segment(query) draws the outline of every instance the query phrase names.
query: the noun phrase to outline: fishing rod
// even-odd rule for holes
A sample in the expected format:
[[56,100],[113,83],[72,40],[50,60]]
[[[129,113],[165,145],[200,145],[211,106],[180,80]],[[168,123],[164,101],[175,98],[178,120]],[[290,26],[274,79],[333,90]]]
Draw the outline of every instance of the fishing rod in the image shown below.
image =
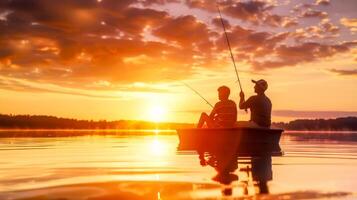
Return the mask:
[[221,13],[218,2],[216,2],[216,4],[219,14],[221,23],[225,34],[226,42],[227,42],[230,53],[230,54],[233,64],[237,78],[241,92],[242,90],[243,92],[240,80],[238,73],[237,67],[236,66],[234,57],[232,51],[230,43],[226,30],[222,15],[221,14]]
[[214,107],[210,102],[209,104],[208,100],[205,99],[200,93],[190,86],[184,82],[183,81],[179,81],[186,86],[194,92],[199,96],[209,105],[213,108]]

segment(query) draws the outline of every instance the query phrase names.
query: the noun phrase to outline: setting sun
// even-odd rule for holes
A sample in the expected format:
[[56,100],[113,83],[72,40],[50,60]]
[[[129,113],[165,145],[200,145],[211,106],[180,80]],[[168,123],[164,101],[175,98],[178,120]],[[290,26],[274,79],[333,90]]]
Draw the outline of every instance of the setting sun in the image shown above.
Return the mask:
[[144,200],[239,199],[357,199],[357,11],[357,0],[62,0],[0,0],[0,159],[0,200],[43,199],[51,200],[126,199]]
[[154,105],[156,106],[153,106],[149,108],[147,114],[148,112],[148,117],[150,121],[161,122],[161,121],[165,121],[166,115],[167,117],[167,112],[166,108],[162,107],[164,106]]

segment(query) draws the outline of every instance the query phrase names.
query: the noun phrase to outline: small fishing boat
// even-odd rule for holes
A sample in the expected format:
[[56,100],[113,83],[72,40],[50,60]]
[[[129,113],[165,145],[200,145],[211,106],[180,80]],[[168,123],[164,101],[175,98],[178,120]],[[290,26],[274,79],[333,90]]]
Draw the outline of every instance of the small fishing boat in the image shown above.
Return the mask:
[[191,150],[200,151],[223,151],[226,149],[230,151],[234,148],[237,154],[241,156],[257,156],[261,155],[280,156],[283,154],[279,144],[280,138],[283,131],[282,129],[259,128],[243,127],[237,127],[233,128],[203,128],[199,129],[195,128],[187,129],[178,129],[177,132],[180,142],[178,148],[181,151]]

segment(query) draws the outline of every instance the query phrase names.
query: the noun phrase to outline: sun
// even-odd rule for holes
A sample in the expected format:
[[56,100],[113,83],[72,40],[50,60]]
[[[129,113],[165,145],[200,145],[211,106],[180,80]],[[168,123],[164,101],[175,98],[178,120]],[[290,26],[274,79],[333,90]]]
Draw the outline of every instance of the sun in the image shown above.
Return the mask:
[[160,122],[165,120],[167,113],[167,109],[162,106],[157,105],[150,107],[148,110],[148,116],[151,121]]

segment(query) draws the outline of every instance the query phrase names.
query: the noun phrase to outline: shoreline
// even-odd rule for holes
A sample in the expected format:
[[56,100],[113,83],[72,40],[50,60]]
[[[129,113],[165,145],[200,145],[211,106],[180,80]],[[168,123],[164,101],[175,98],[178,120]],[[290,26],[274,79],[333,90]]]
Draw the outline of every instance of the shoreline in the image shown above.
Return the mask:
[[[39,138],[41,137],[45,138],[68,137],[96,136],[152,136],[175,135],[177,134],[176,130],[172,129],[108,129],[0,129],[0,138]],[[300,139],[312,139],[310,140],[319,139],[326,139],[350,141],[357,141],[357,131],[326,131],[322,130],[316,131],[308,130],[310,131],[290,130],[285,130],[282,136],[292,137],[296,137]]]

